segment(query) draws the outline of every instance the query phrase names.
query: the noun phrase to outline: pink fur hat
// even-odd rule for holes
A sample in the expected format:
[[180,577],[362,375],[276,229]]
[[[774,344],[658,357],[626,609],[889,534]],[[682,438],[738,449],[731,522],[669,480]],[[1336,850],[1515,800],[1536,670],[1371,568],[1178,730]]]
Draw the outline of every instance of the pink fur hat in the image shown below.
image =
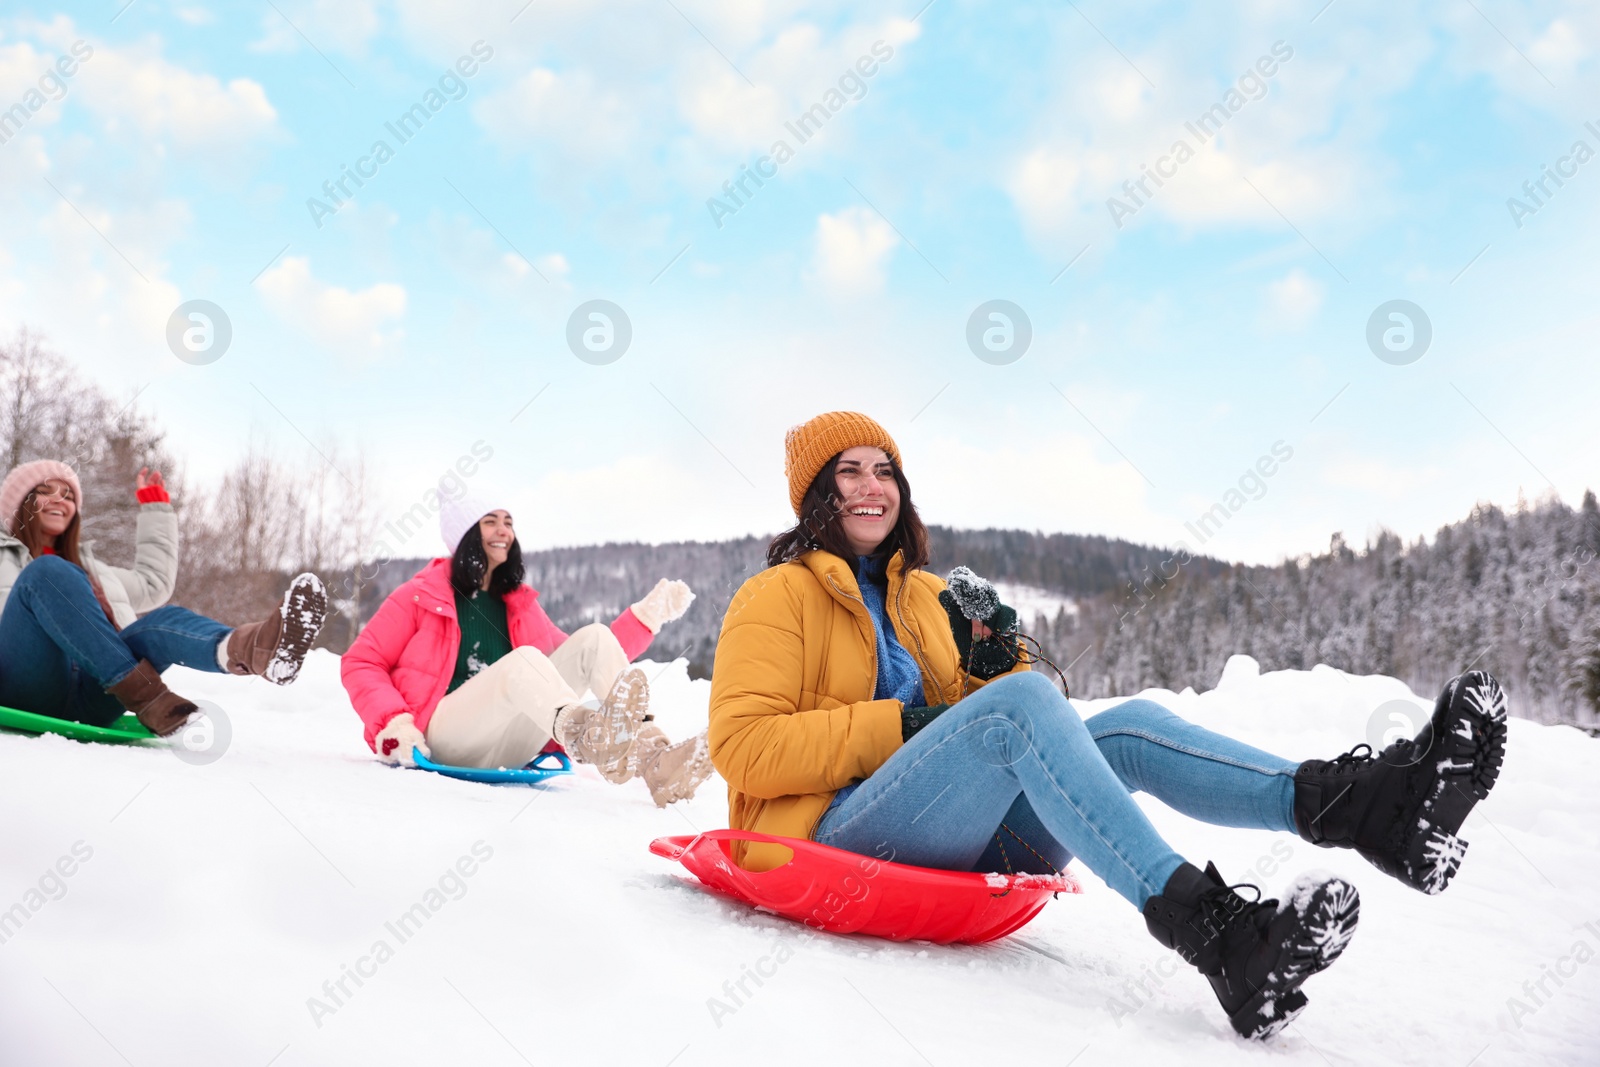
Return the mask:
[[82,508],[82,493],[78,476],[72,468],[61,462],[53,460],[37,460],[19,465],[8,474],[0,485],[0,520],[6,533],[15,536],[17,532],[14,521],[16,513],[26,495],[37,486],[51,479],[57,479],[67,482],[71,488],[78,508]]

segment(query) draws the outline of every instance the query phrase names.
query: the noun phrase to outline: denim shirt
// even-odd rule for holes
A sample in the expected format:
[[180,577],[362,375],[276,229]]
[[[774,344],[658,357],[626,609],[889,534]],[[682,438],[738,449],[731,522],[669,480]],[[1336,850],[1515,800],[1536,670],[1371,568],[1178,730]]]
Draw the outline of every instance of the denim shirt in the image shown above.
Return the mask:
[[[873,621],[877,650],[877,672],[874,699],[898,698],[906,707],[922,707],[926,705],[920,669],[912,655],[900,644],[888,619],[886,610],[887,578],[881,570],[876,570],[871,556],[858,556],[857,578],[863,600]],[[859,786],[859,780],[838,789],[824,815],[824,819]]]

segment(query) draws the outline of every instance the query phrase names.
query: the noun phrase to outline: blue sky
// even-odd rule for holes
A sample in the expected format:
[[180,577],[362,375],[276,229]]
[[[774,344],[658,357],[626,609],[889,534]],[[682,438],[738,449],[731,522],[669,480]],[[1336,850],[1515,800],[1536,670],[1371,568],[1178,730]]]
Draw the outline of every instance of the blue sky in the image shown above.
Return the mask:
[[[0,19],[0,109],[22,107],[0,146],[0,331],[27,323],[111,389],[161,419],[195,484],[216,478],[253,438],[293,463],[319,464],[306,439],[350,468],[363,452],[382,517],[398,516],[478,441],[494,451],[472,482],[513,506],[526,545],[722,536],[776,530],[789,521],[782,471],[783,429],[823,409],[867,410],[898,438],[918,503],[930,521],[1104,533],[1257,561],[1323,548],[1334,529],[1358,544],[1381,525],[1414,539],[1488,499],[1505,505],[1555,492],[1574,504],[1598,470],[1595,235],[1600,199],[1600,145],[1600,9],[1575,2],[1133,4],[823,3],[303,2],[218,5],[118,3],[7,7]],[[223,308],[234,336],[222,358],[200,366],[176,358],[165,338],[175,308],[197,298]],[[579,360],[566,341],[573,310],[597,298],[625,309],[633,340],[612,363]],[[988,300],[1012,301],[1032,323],[1027,352],[997,366],[970,350],[967,320]],[[1368,319],[1393,299],[1421,307],[1433,337],[1420,359],[1385,363],[1367,346]],[[307,205],[349,167],[370,174],[331,215]],[[723,190],[745,167],[772,175],[732,205]],[[403,144],[386,126],[420,102],[428,120]],[[1200,545],[1186,527],[1221,501],[1227,518]],[[819,104],[827,122],[803,143],[787,126]],[[59,81],[46,75],[80,41],[92,52]]]

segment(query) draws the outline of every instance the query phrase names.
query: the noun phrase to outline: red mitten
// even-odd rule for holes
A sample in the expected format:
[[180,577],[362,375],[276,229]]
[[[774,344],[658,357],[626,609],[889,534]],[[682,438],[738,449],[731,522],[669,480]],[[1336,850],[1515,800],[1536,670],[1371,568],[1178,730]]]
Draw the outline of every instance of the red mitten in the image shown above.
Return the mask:
[[170,497],[166,489],[160,485],[149,485],[136,491],[136,496],[139,503],[144,504],[160,502],[165,503],[170,503]]

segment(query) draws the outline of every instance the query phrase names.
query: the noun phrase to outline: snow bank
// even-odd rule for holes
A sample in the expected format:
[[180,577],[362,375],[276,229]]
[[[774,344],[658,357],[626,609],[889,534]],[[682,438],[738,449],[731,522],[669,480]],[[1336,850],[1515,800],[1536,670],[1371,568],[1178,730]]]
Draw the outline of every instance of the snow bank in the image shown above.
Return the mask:
[[[1461,873],[1445,895],[1429,899],[1378,874],[1349,852],[1314,849],[1292,837],[1201,826],[1147,802],[1153,820],[1183,854],[1279,894],[1302,869],[1327,868],[1352,879],[1364,893],[1363,923],[1343,960],[1307,985],[1311,1008],[1270,1047],[1252,1046],[1234,1037],[1203,982],[1147,936],[1140,916],[1084,870],[1085,895],[1056,901],[1018,935],[985,947],[940,947],[827,936],[714,899],[645,847],[652,837],[726,825],[725,791],[713,780],[694,801],[658,811],[639,782],[612,788],[587,771],[544,788],[478,786],[376,764],[338,684],[336,658],[318,652],[292,688],[173,670],[174,689],[219,704],[233,732],[221,759],[194,765],[159,747],[124,749],[0,735],[0,972],[0,1064],[57,1064],[539,1064],[1094,1063],[1585,1063],[1600,1058],[1600,909],[1600,743],[1568,728],[1513,721],[1502,783],[1462,832],[1473,844]],[[1237,656],[1212,693],[1146,693],[1196,720],[1292,758],[1332,757],[1409,707],[1422,717],[1432,705],[1393,680],[1325,670],[1264,673]],[[709,684],[689,681],[684,662],[650,665],[661,723],[676,737],[703,726]],[[1116,701],[1078,702],[1086,715]]]

